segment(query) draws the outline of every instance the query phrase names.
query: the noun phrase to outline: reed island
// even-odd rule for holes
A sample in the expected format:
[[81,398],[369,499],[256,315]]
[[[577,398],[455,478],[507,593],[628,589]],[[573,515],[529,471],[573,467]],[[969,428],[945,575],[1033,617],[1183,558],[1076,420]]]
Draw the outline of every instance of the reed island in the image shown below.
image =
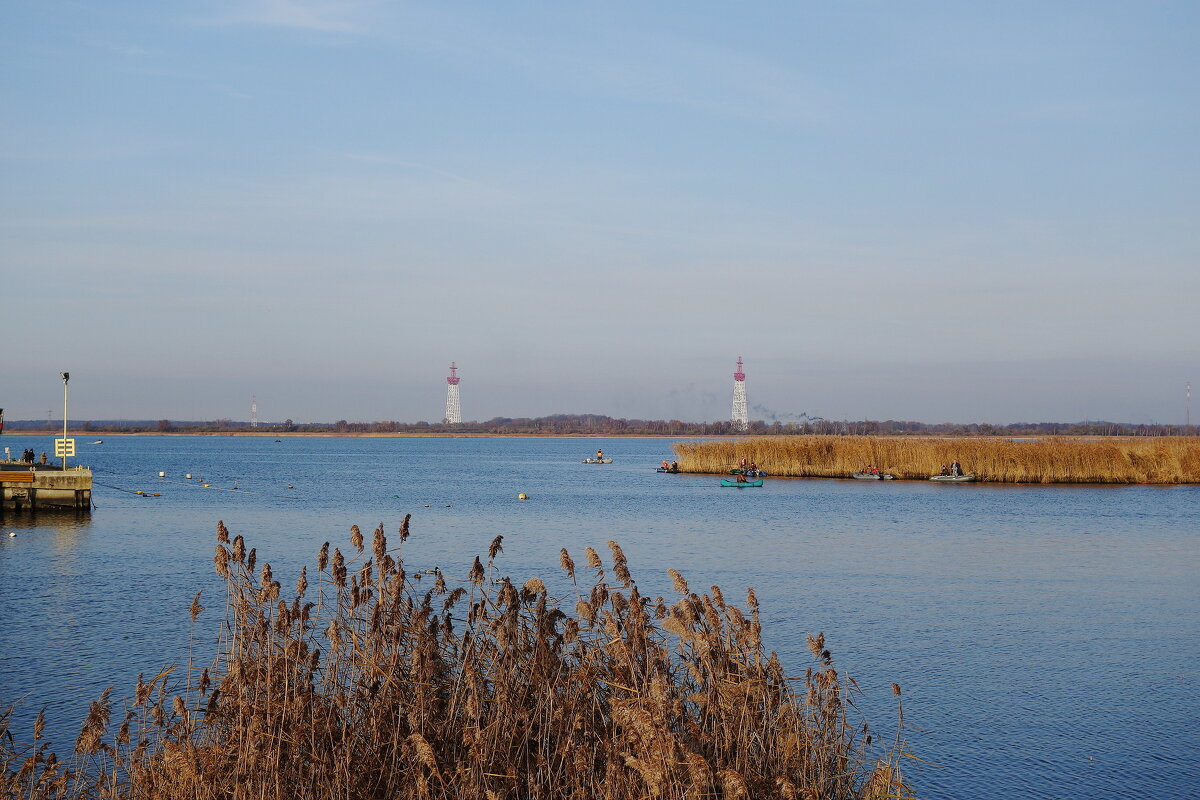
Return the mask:
[[955,461],[979,481],[1010,483],[1183,484],[1200,482],[1200,437],[1057,437],[1030,439],[845,436],[786,436],[679,442],[672,445],[682,472],[724,475],[745,460],[772,476],[846,478],[866,468],[876,468],[901,479],[926,480]]

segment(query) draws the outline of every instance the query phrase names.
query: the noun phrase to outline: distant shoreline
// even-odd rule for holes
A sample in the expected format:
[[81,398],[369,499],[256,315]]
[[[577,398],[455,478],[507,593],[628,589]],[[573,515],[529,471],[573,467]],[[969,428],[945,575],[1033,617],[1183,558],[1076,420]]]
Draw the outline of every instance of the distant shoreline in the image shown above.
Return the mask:
[[[70,430],[67,437],[99,439],[123,437],[163,436],[174,437],[239,437],[283,439],[288,438],[539,438],[562,439],[622,439],[717,440],[721,439],[754,441],[772,439],[807,439],[811,434],[752,434],[748,433],[726,434],[580,433],[394,432],[359,432],[305,431],[283,432],[219,431],[80,431]],[[1083,440],[1123,440],[1148,441],[1159,439],[1172,440],[1189,439],[1198,437],[1083,433],[1071,434],[969,434],[914,433],[910,434],[842,434],[822,437],[827,439],[865,440],[1006,441],[1032,441],[1054,439]],[[62,431],[15,429],[8,428],[4,433],[10,436],[40,436],[62,438]],[[0,447],[5,439],[0,435]]]
[[[407,432],[236,432],[129,431],[121,432],[69,431],[68,437],[101,439],[123,437],[162,436],[187,437],[242,437],[282,439],[287,438],[558,438],[562,439],[585,438],[630,438],[675,439],[699,438],[710,439],[729,439],[744,438],[745,434],[678,435],[639,433],[582,433],[576,434],[546,433],[487,433],[467,432],[461,433],[433,432],[429,433]],[[7,430],[6,435],[62,437],[61,431]],[[0,435],[0,445],[5,440]]]

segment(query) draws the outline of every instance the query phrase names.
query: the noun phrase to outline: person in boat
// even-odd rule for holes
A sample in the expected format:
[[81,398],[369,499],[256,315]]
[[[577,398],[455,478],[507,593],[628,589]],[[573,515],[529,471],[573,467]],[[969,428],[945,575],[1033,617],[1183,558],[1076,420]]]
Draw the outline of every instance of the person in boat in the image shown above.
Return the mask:
[[876,466],[872,466],[871,470],[871,474],[875,475],[879,475],[880,471],[878,467]]
[[677,461],[672,461],[670,465],[670,471],[675,472],[679,472],[679,466]]
[[743,471],[747,466],[747,459],[743,456],[739,461],[739,466]]
[[756,463],[750,462],[748,471],[752,475],[757,475],[758,469]]
[[957,477],[963,474],[960,462],[956,460],[951,464],[951,474]]
[[669,465],[667,461],[668,460],[662,460],[661,463],[661,467],[665,470],[669,469]]
[[744,472],[736,474],[736,482],[741,483],[749,482]]
[[944,463],[941,468],[940,475],[943,476],[948,476],[951,474],[949,469]]

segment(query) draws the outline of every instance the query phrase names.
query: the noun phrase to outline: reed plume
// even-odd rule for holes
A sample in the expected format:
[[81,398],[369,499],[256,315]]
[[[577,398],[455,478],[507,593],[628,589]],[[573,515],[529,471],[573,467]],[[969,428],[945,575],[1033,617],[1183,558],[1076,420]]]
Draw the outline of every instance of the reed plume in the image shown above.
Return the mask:
[[[642,595],[618,543],[608,542],[618,586],[607,585],[596,551],[587,547],[588,564],[597,570],[592,587],[578,587],[573,609],[554,598],[539,577],[518,583],[499,571],[500,536],[487,548],[488,566],[477,556],[465,580],[454,581],[438,570],[414,570],[387,547],[379,527],[368,553],[352,528],[349,557],[325,544],[317,558],[318,602],[302,603],[308,572],[302,570],[294,600],[282,599],[270,565],[223,558],[229,531],[218,533],[216,570],[225,582],[228,600],[218,657],[204,669],[166,669],[138,684],[117,731],[109,731],[113,708],[107,691],[92,705],[68,766],[46,750],[39,720],[27,745],[7,737],[9,713],[0,714],[0,796],[63,800],[200,800],[301,797],[322,800],[368,797],[564,800],[668,798],[825,798],[849,800],[911,796],[899,769],[903,738],[880,752],[852,709],[853,683],[834,671],[823,633],[808,638],[815,661],[800,681],[787,680],[776,655],[764,653],[753,589],[744,610],[729,604],[715,586],[711,595],[693,595],[679,572],[668,572],[680,597],[673,607]],[[559,564],[574,581],[574,565],[564,548]],[[194,622],[201,612],[198,593],[188,610]],[[432,590],[421,586],[420,574],[436,576]]]

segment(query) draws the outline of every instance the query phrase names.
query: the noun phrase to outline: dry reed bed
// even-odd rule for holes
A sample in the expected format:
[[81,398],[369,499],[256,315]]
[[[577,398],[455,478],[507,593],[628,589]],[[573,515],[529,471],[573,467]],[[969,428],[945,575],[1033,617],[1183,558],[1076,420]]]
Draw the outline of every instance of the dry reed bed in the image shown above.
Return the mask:
[[[678,596],[673,602],[641,596],[619,546],[611,541],[608,567],[591,547],[580,570],[564,548],[559,562],[576,591],[565,604],[551,598],[539,578],[518,585],[496,571],[501,536],[461,582],[435,571],[410,572],[379,526],[369,544],[355,525],[348,555],[326,543],[318,556],[312,586],[306,569],[288,593],[265,563],[256,571],[256,553],[219,523],[215,565],[228,587],[219,657],[206,669],[187,667],[139,680],[134,697],[116,715],[108,692],[93,704],[69,763],[57,760],[42,740],[40,715],[30,743],[11,744],[0,718],[0,796],[51,798],[347,798],[608,798],[615,800],[654,798],[875,798],[911,796],[900,775],[901,737],[882,749],[855,716],[849,696],[857,687],[835,671],[822,634],[808,639],[816,662],[798,682],[786,679],[777,656],[763,652],[758,603],[751,589],[743,609],[727,603],[717,586],[704,595],[690,591],[683,576],[670,570]],[[191,607],[192,624],[203,611],[198,593]],[[409,533],[407,516],[397,538],[402,545]]]
[[725,474],[744,457],[772,475],[796,477],[847,477],[870,464],[901,479],[926,479],[955,460],[979,480],[1014,483],[1098,483],[1155,484],[1200,483],[1200,437],[1129,438],[1090,440],[1059,437],[1027,441],[987,438],[930,439],[853,436],[793,436],[785,437],[753,437],[736,440],[678,442],[673,446],[683,472]]

